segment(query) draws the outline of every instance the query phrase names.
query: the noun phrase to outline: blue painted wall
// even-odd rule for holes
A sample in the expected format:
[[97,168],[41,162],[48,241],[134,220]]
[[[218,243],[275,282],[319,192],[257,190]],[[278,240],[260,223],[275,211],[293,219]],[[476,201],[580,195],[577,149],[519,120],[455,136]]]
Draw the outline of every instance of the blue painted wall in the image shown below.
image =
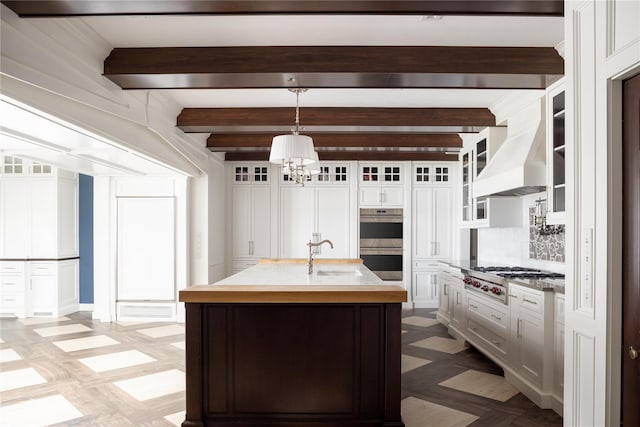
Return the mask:
[[79,174],[79,254],[80,258],[79,263],[79,298],[81,304],[94,304],[94,285],[93,230],[93,177],[87,175]]

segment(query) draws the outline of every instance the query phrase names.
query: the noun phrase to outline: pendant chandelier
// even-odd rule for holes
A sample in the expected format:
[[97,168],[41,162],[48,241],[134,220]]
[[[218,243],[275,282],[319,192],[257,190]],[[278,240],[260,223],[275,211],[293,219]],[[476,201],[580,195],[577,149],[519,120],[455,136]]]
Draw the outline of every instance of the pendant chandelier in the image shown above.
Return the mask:
[[289,180],[302,185],[311,175],[319,173],[319,161],[317,152],[314,150],[313,141],[311,137],[299,134],[299,94],[304,92],[308,89],[298,88],[293,88],[288,90],[296,94],[296,105],[295,126],[291,134],[279,135],[273,138],[270,154],[269,161],[282,167],[282,172],[287,175]]

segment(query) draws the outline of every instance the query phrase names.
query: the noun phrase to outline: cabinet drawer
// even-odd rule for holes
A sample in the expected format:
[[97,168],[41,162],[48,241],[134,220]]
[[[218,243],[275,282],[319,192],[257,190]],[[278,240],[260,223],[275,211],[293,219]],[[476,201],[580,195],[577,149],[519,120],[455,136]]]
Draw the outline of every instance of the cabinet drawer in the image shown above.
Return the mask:
[[57,267],[56,263],[29,263],[29,271],[30,275],[57,275]]
[[538,295],[533,293],[527,292],[521,292],[520,297],[521,301],[520,302],[520,307],[531,311],[537,313],[543,313],[543,299],[542,295]]
[[21,294],[5,294],[3,293],[0,297],[0,305],[2,306],[3,310],[8,309],[12,309],[17,308],[23,303],[24,299]]
[[252,267],[258,264],[258,260],[234,260],[232,263],[232,270],[235,272],[241,271],[248,268]]
[[472,318],[468,319],[468,328],[469,332],[475,335],[484,341],[487,345],[489,350],[493,350],[497,354],[504,356],[507,351],[507,341],[506,336],[502,336],[494,333],[494,332]]
[[0,278],[0,289],[3,295],[9,293],[13,294],[18,293],[24,293],[24,281],[22,276],[18,276],[12,277],[13,276],[5,277]]
[[440,264],[436,261],[422,260],[416,260],[418,261],[414,261],[414,268],[417,269],[437,269],[441,272],[440,268],[441,268]]
[[509,323],[508,314],[507,312],[499,309],[483,302],[476,298],[469,296],[468,305],[468,311],[476,314],[482,317],[492,324],[496,324],[496,332],[507,328]]
[[20,274],[24,272],[24,262],[0,262],[0,274]]

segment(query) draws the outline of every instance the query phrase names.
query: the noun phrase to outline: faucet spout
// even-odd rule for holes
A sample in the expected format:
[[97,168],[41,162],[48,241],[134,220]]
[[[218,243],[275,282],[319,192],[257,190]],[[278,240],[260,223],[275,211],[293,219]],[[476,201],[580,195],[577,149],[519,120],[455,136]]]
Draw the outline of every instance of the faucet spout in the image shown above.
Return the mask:
[[332,249],[334,248],[333,244],[330,240],[326,239],[316,243],[314,243],[311,241],[308,242],[307,245],[309,248],[308,269],[308,275],[312,274],[313,270],[313,258],[312,247],[320,246],[325,243],[328,243]]

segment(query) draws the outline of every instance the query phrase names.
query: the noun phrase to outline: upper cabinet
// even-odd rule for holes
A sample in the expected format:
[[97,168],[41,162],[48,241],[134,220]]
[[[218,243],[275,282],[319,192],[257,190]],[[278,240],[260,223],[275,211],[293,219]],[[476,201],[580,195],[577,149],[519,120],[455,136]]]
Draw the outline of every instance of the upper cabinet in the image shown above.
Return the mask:
[[547,93],[547,206],[547,222],[551,224],[565,224],[565,218],[565,109],[565,89],[564,80],[550,87]]
[[55,259],[65,257],[75,257],[78,253],[78,187],[77,174],[47,165],[12,156],[5,156],[1,159],[0,180],[0,258],[13,258],[17,259],[38,258]]
[[361,207],[403,207],[404,201],[405,163],[359,163],[359,203]]
[[459,154],[459,161],[461,170],[462,196],[462,219],[461,226],[470,228],[483,227],[515,227],[521,225],[520,200],[516,197],[473,197],[473,184],[481,174],[493,156],[506,140],[507,134],[507,127],[488,127],[476,135]]
[[251,163],[247,164],[243,163],[234,164],[232,167],[232,184],[268,184],[270,180],[270,173],[269,175],[270,166],[268,162],[263,162],[259,163]]

